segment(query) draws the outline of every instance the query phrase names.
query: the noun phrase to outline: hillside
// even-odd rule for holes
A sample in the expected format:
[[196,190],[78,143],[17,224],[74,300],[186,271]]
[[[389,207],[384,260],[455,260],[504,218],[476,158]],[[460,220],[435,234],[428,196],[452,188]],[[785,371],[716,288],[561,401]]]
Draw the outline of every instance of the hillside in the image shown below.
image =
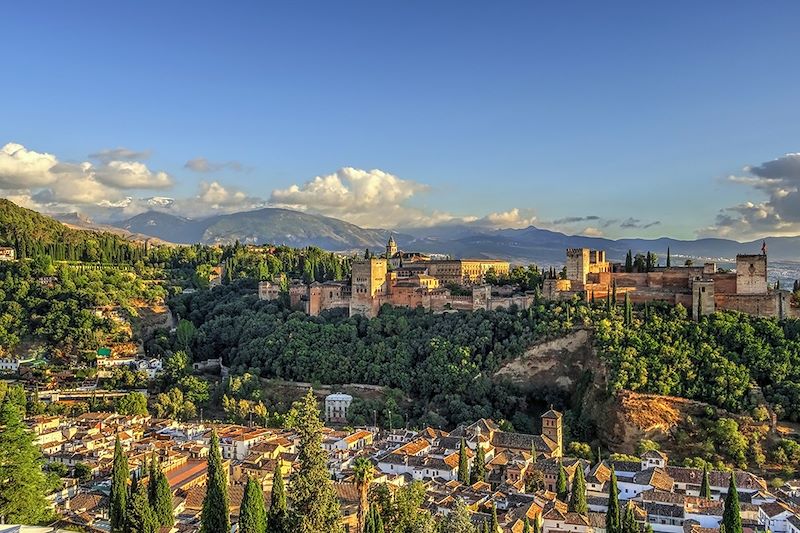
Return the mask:
[[80,230],[70,228],[60,222],[29,209],[23,208],[6,199],[0,198],[0,245],[14,247],[19,258],[29,257],[41,253],[47,253],[54,259],[97,261],[129,261],[141,256],[143,249],[141,245],[107,232]]

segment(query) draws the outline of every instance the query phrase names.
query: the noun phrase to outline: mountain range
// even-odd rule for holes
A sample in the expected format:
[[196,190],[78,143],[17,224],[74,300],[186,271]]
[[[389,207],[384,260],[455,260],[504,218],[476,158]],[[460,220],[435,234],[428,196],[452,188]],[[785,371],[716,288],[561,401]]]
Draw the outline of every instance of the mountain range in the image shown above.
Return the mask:
[[[472,224],[459,224],[429,228],[407,228],[396,231],[363,228],[338,219],[281,208],[264,208],[256,210],[215,216],[199,219],[189,219],[158,211],[149,211],[120,222],[97,226],[107,231],[113,226],[124,234],[154,237],[164,241],[180,244],[198,243],[213,244],[231,243],[237,240],[243,243],[273,243],[299,247],[316,246],[333,251],[382,250],[389,236],[393,235],[401,250],[447,254],[456,257],[495,257],[521,263],[563,264],[566,248],[577,247],[605,249],[610,260],[623,260],[629,249],[634,253],[652,251],[664,259],[668,247],[673,258],[711,259],[724,262],[741,253],[760,253],[762,240],[740,242],[728,239],[712,238],[681,240],[664,237],[656,239],[627,238],[615,240],[599,237],[572,235],[532,226],[522,229],[494,229]],[[792,237],[770,237],[765,239],[771,260],[800,261],[800,236]],[[68,219],[59,217],[70,225],[91,229],[92,223],[70,214]]]

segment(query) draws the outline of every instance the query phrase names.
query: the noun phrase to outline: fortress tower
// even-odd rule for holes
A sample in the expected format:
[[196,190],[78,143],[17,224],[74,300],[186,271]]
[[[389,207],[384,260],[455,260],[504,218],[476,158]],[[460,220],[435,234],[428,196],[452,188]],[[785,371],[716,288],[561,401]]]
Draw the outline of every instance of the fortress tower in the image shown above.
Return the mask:
[[386,246],[386,259],[389,260],[398,252],[398,248],[392,234],[390,237]]
[[767,257],[765,253],[760,255],[736,255],[736,294],[768,294],[767,273]]
[[387,278],[388,266],[387,259],[373,257],[369,259],[354,261],[352,265],[350,316],[357,314],[363,314],[369,317],[375,316],[380,306],[379,298],[388,293],[388,282]]

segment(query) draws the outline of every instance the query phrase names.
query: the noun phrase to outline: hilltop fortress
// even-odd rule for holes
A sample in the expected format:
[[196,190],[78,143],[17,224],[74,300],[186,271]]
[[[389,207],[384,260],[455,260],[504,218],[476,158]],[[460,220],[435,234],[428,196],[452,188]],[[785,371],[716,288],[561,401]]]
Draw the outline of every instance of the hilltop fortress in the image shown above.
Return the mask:
[[562,279],[545,279],[543,286],[543,294],[545,298],[556,300],[578,296],[586,300],[607,298],[616,294],[617,301],[626,294],[634,304],[659,301],[676,305],[681,304],[692,311],[694,318],[713,313],[716,309],[738,311],[755,315],[783,318],[797,312],[790,305],[791,292],[770,288],[767,281],[767,255],[737,255],[735,272],[720,271],[715,263],[709,261],[701,266],[654,266],[646,272],[625,272],[621,264],[607,262],[604,251],[578,248],[566,250],[566,276]]
[[[334,309],[348,309],[350,315],[376,316],[381,306],[385,304],[412,308],[421,307],[432,311],[485,309],[516,304],[527,308],[532,295],[521,295],[497,299],[492,298],[491,287],[483,284],[486,274],[491,271],[498,276],[508,275],[510,266],[508,262],[495,259],[446,259],[436,260],[425,254],[398,251],[394,238],[389,238],[384,256],[360,259],[353,262],[350,281],[315,282],[308,284],[296,281],[288,286],[290,306],[314,316],[325,310]],[[259,298],[263,300],[277,300],[280,296],[281,288],[279,283],[263,281],[259,283]]]
[[[711,314],[718,309],[739,311],[755,315],[779,317],[796,316],[798,311],[790,306],[791,292],[769,288],[767,280],[767,254],[736,256],[736,272],[719,271],[715,263],[708,262],[701,266],[652,266],[645,272],[626,272],[622,264],[609,262],[604,251],[584,248],[567,249],[565,269],[560,277],[544,279],[542,291],[515,292],[508,287],[492,287],[485,283],[486,275],[491,272],[498,277],[508,276],[510,267],[508,262],[495,259],[434,259],[424,254],[399,251],[394,239],[390,238],[384,255],[354,260],[350,280],[306,283],[294,281],[288,285],[289,306],[313,316],[330,309],[347,309],[350,315],[376,316],[383,304],[435,311],[493,309],[514,305],[525,310],[540,298],[552,300],[582,299],[586,301],[616,297],[618,302],[627,295],[633,303],[664,302],[690,308],[694,317]],[[259,299],[276,301],[281,295],[281,283],[263,280],[259,285]]]

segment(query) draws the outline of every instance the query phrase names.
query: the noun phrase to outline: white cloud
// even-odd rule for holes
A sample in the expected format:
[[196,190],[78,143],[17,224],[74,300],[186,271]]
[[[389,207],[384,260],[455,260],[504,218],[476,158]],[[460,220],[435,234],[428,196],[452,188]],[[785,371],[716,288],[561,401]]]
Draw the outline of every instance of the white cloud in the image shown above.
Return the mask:
[[498,228],[524,228],[533,225],[536,220],[536,216],[528,210],[521,210],[518,208],[513,208],[507,211],[491,213],[475,221],[475,224]]
[[30,188],[44,186],[54,182],[56,177],[50,171],[57,163],[56,157],[51,154],[32,151],[17,143],[7,143],[0,151],[0,188],[14,189],[19,188]]
[[748,165],[743,169],[749,175],[741,176],[728,176],[727,182],[746,186],[768,199],[747,201],[733,206],[721,209],[717,215],[714,225],[698,230],[700,236],[718,236],[739,239],[747,239],[770,235],[792,236],[800,234],[800,153],[789,153],[756,166]]
[[603,231],[601,229],[594,227],[586,227],[581,233],[586,236],[595,237],[603,237],[604,235]]
[[208,183],[206,182],[200,182],[200,191],[197,197],[199,201],[215,209],[217,209],[223,206],[241,205],[247,201],[247,195],[243,192],[238,190],[227,188],[216,181]]
[[92,169],[99,182],[113,187],[125,189],[163,189],[171,187],[173,183],[172,179],[166,172],[152,172],[145,164],[135,161],[110,161]]

